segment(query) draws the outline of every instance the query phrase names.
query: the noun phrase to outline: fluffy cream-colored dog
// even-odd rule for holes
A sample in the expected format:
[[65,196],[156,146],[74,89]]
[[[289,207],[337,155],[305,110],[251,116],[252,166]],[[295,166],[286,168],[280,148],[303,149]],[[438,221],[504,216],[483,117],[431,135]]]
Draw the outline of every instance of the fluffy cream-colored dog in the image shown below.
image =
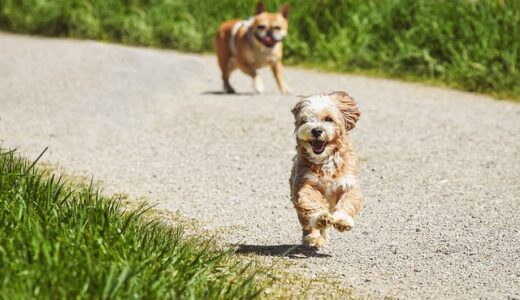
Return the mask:
[[354,218],[362,207],[363,203],[362,195],[359,183],[357,179],[357,159],[348,132],[354,128],[360,116],[360,112],[356,102],[347,93],[340,91],[326,94],[320,94],[301,98],[292,111],[295,117],[295,132],[297,144],[297,150],[290,180],[291,190],[291,197],[303,230],[303,243],[308,246],[319,247],[325,246],[328,241],[328,231],[331,226],[341,232],[348,231],[354,227]]

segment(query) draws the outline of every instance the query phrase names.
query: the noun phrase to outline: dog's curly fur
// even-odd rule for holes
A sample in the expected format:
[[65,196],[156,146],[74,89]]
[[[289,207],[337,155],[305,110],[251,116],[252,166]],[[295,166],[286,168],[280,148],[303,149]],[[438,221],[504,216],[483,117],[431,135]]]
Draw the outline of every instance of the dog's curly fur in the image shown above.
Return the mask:
[[328,241],[328,231],[331,226],[341,232],[351,230],[354,225],[354,218],[362,208],[363,200],[361,189],[357,177],[357,159],[348,132],[354,128],[360,116],[360,112],[357,104],[346,92],[339,91],[330,93],[314,95],[301,98],[292,110],[295,118],[295,129],[297,154],[294,158],[294,163],[290,180],[291,192],[291,197],[303,230],[303,243],[308,246],[323,247]]

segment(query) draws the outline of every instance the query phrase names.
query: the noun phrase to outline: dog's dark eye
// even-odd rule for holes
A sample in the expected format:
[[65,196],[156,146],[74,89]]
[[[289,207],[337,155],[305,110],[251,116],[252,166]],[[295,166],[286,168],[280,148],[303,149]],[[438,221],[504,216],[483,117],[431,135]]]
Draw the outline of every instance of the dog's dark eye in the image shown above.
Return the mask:
[[333,122],[333,119],[331,117],[327,116],[324,120],[327,122]]
[[265,30],[266,28],[266,26],[264,25],[258,25],[257,28],[259,30]]
[[273,26],[273,29],[276,30],[281,30],[281,27],[279,26]]

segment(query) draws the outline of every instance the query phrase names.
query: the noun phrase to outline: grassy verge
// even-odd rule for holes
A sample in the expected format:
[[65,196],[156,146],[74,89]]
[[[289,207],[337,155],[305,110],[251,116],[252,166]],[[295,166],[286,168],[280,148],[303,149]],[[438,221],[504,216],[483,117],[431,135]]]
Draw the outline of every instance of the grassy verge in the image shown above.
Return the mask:
[[217,251],[213,242],[185,236],[181,228],[173,228],[143,218],[144,209],[123,212],[118,201],[104,197],[90,187],[73,188],[66,180],[50,175],[34,167],[34,163],[18,157],[14,152],[0,149],[0,299],[57,299],[90,298],[134,299],[138,298],[157,299],[229,299],[233,298],[248,299],[257,297],[262,289],[254,281],[254,272],[249,270],[229,251]]
[[[439,82],[462,89],[520,99],[520,1],[512,0],[437,0],[344,0],[301,1],[288,0],[291,5],[290,34],[286,42],[286,62],[294,64],[304,64],[329,70],[366,73]],[[254,7],[254,1],[216,0],[191,1],[185,0],[89,0],[2,0],[0,4],[0,28],[14,32],[106,40],[130,44],[170,48],[198,52],[211,51],[214,32],[220,22],[225,19],[250,16]],[[266,1],[270,10],[276,9],[283,0]]]
[[0,147],[0,299],[259,299],[352,299],[352,292],[341,287],[338,280],[331,274],[321,274],[313,278],[304,277],[289,271],[295,262],[283,257],[269,257],[248,252],[240,254],[236,253],[234,247],[226,247],[201,236],[200,226],[194,221],[189,222],[170,212],[156,209],[145,209],[134,201],[126,201],[126,195],[121,195],[116,198],[107,198],[90,186],[82,184],[82,180],[64,176],[56,177],[48,171],[51,167],[44,168]]

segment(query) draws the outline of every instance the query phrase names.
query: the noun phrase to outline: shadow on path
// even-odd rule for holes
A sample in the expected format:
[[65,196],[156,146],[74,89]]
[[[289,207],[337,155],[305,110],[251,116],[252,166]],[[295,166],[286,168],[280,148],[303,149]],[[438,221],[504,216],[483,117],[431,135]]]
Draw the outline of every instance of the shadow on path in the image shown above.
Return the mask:
[[267,256],[277,256],[293,258],[300,258],[315,257],[322,258],[331,257],[331,255],[323,253],[319,253],[316,248],[311,248],[303,246],[298,244],[288,245],[252,245],[238,244],[235,252],[238,254],[253,254]]
[[254,93],[250,92],[242,92],[228,93],[224,91],[220,90],[214,90],[210,91],[205,91],[200,94],[205,95],[216,95],[239,96],[250,96],[255,95]]

